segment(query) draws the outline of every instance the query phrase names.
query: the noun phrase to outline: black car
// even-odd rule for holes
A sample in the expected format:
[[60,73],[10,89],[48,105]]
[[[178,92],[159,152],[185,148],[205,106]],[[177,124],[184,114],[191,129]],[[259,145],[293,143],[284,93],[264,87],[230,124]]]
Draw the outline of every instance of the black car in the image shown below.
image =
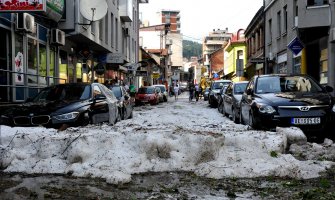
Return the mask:
[[310,77],[305,75],[260,75],[252,78],[249,82],[245,91],[242,96],[241,103],[241,110],[240,119],[242,123],[245,123],[256,129],[261,128],[272,128],[278,126],[282,126],[286,127],[291,126],[296,126],[307,132],[322,131],[332,127],[334,127],[335,109],[333,97],[328,93],[333,91],[333,88],[328,86],[323,87]]
[[224,113],[222,112],[223,110],[222,111],[223,105],[223,100],[224,94],[228,86],[229,85],[223,85],[225,86],[221,89],[219,94],[221,95],[218,95],[218,110],[220,113]]
[[224,85],[227,85],[232,82],[229,80],[216,80],[212,82],[209,91],[208,100],[210,105],[212,108],[216,108],[218,105],[218,99],[220,94],[220,90],[222,89]]
[[132,118],[133,116],[133,112],[134,100],[132,100],[129,94],[123,86],[119,85],[114,85],[111,89],[117,99],[119,103],[119,111],[121,114],[121,118],[122,120]]
[[228,85],[226,90],[223,96],[222,111],[223,115],[227,116],[231,115],[232,116],[232,120],[236,123],[239,123],[240,109],[240,102],[243,94],[248,83],[247,81],[240,81],[242,82],[231,83]]
[[37,126],[42,125],[48,127],[53,127],[58,128],[65,124],[69,126],[83,126],[90,123],[94,124],[104,122],[109,122],[110,124],[114,124],[120,119],[120,115],[118,111],[118,102],[115,96],[108,88],[101,84],[97,83],[70,83],[68,84],[61,84],[43,88],[34,98],[26,100],[27,102],[5,110],[1,116],[1,120],[3,124],[11,126]]

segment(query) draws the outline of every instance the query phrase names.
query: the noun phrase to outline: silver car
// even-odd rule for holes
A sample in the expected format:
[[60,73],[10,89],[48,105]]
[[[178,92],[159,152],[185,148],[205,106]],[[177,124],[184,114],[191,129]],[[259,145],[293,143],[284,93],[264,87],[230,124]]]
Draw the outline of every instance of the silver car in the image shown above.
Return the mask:
[[166,88],[165,85],[152,85],[155,87],[159,87],[163,95],[163,101],[166,102],[167,102],[168,98],[168,93]]

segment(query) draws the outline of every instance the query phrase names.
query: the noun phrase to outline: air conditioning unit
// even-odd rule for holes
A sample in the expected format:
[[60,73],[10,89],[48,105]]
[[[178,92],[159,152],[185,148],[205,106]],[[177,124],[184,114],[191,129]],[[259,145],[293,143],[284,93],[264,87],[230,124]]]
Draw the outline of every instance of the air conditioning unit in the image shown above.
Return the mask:
[[34,16],[31,15],[27,13],[17,13],[16,16],[16,29],[18,30],[22,30],[29,33],[34,33],[36,32]]
[[65,32],[58,29],[51,29],[51,36],[50,43],[54,45],[63,46],[65,45]]
[[298,20],[299,22],[298,18],[299,20],[298,16],[295,16],[294,21],[294,27],[298,27]]
[[330,41],[333,43],[335,43],[335,28],[332,28],[330,34]]

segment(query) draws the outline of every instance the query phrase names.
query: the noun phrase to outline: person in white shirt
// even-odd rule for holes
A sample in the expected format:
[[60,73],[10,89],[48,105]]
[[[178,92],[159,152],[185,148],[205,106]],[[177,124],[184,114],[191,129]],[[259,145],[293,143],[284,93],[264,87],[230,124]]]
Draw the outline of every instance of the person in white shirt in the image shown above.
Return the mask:
[[175,84],[174,89],[175,100],[178,99],[179,89],[179,85],[177,84]]

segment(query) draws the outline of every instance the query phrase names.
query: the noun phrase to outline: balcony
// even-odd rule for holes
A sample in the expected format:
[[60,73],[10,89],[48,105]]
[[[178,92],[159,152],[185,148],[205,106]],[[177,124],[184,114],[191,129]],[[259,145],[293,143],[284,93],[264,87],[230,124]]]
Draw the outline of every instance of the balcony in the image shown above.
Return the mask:
[[322,27],[330,26],[331,24],[331,9],[329,5],[327,4],[319,6],[307,6],[303,4],[299,6],[299,11],[298,24],[298,28],[305,29],[303,28]]
[[120,0],[119,9],[120,17],[123,22],[132,22],[133,20],[132,4],[132,0]]

